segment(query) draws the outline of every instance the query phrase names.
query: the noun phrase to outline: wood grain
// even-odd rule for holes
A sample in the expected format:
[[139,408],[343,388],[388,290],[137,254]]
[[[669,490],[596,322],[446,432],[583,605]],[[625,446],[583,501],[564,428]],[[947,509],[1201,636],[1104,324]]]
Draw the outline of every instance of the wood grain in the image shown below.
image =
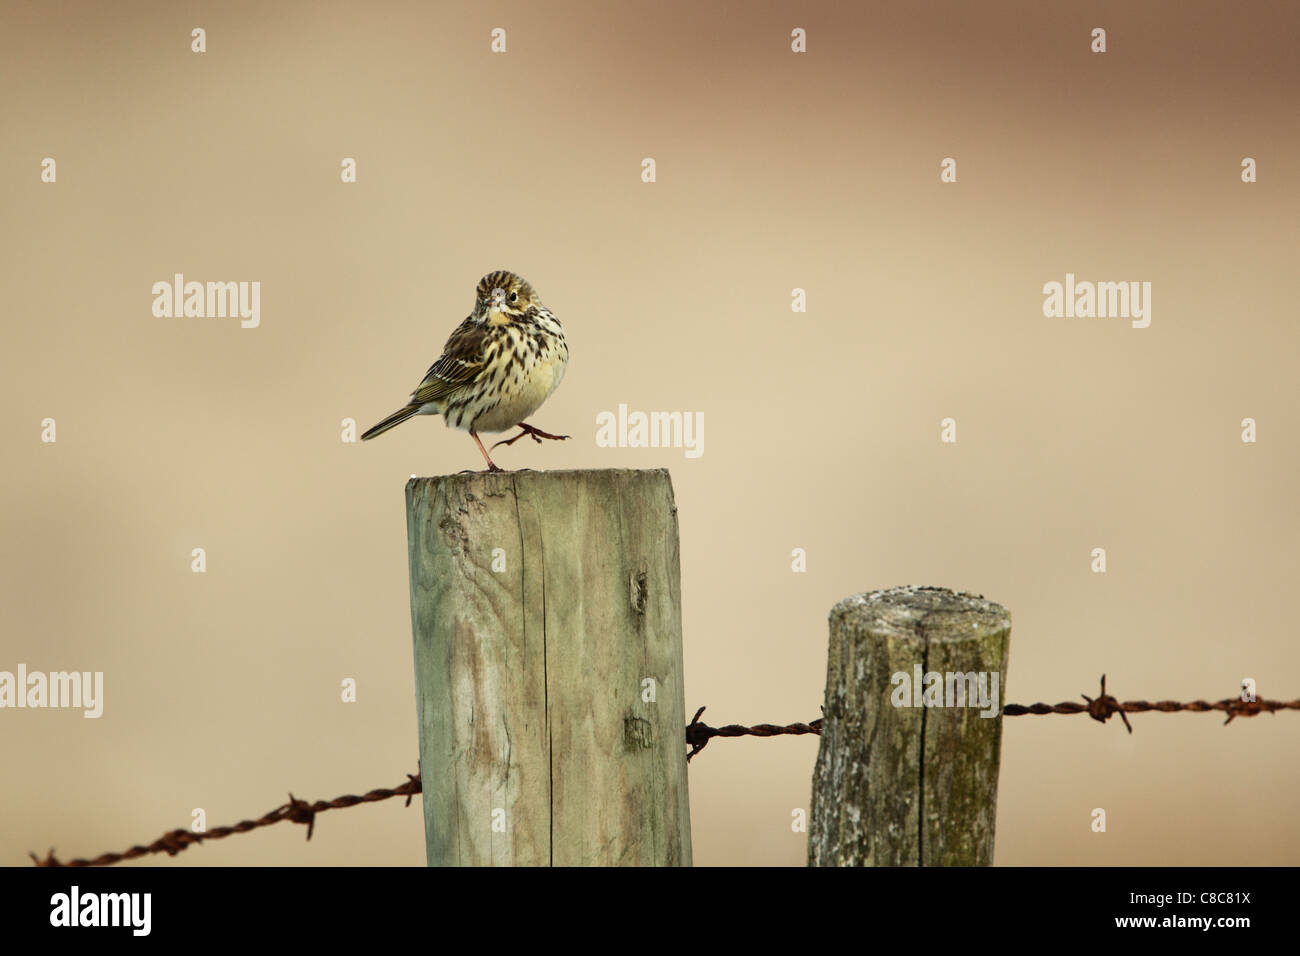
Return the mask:
[[[406,486],[411,597],[428,863],[432,865],[690,865],[691,851],[685,762],[678,524],[668,471],[602,470],[463,474],[410,480]],[[644,701],[647,680],[653,681],[654,701]]]

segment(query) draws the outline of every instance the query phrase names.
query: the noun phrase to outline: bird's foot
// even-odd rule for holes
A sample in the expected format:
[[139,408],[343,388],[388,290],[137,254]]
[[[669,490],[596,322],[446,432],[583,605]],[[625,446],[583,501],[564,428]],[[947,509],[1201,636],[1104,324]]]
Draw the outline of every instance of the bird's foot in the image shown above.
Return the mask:
[[567,435],[556,435],[548,433],[525,423],[520,423],[516,426],[521,429],[520,433],[508,439],[500,440],[490,447],[494,449],[500,445],[508,446],[526,435],[532,438],[536,443],[541,443],[542,439],[557,440],[566,440],[571,437]]

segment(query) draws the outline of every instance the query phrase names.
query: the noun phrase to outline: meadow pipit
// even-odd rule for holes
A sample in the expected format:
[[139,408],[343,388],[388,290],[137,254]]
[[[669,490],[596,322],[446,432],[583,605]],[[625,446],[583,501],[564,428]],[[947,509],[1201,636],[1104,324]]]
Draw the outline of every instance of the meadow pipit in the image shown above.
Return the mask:
[[509,271],[494,271],[478,282],[474,310],[448,338],[441,355],[431,366],[405,406],[377,423],[361,436],[366,441],[417,415],[442,414],[448,426],[468,430],[485,458],[489,471],[500,471],[477,435],[481,432],[500,432],[519,426],[520,434],[496,443],[508,445],[527,434],[539,443],[543,438],[561,440],[569,436],[548,434],[524,422],[560,385],[570,354],[560,321],[542,305],[529,282]]

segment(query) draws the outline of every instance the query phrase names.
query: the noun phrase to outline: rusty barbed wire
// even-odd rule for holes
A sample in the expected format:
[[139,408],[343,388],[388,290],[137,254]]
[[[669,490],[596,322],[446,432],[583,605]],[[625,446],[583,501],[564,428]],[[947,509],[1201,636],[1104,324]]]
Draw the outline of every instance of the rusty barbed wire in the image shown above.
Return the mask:
[[[79,858],[64,862],[57,860],[52,848],[44,859],[29,853],[36,866],[57,867],[107,866],[126,860],[164,852],[171,857],[193,845],[287,821],[307,825],[307,840],[312,837],[316,815],[325,811],[385,800],[395,796],[406,796],[405,806],[409,806],[413,796],[422,792],[421,777],[407,774],[407,782],[391,789],[374,789],[360,796],[344,795],[329,801],[305,802],[289,794],[289,801],[255,820],[248,820],[200,833],[179,829],[170,831],[149,845],[136,845],[121,853],[106,853],[90,859]],[[1300,699],[1290,701],[1225,699],[1217,701],[1121,701],[1106,692],[1106,676],[1102,674],[1098,698],[1082,695],[1086,703],[1068,701],[1052,705],[1037,703],[1029,705],[1005,704],[1001,714],[1009,716],[1086,713],[1102,724],[1118,713],[1130,734],[1133,730],[1126,714],[1140,712],[1225,711],[1225,726],[1237,717],[1247,717],[1284,710],[1300,710]],[[692,748],[687,755],[688,762],[716,737],[803,735],[821,733],[824,716],[807,723],[742,725],[733,724],[714,728],[699,721],[706,707],[699,707],[685,730],[685,743]]]
[[289,801],[255,820],[244,820],[232,826],[225,826],[202,832],[194,832],[182,829],[172,830],[147,846],[136,845],[121,853],[106,853],[91,859],[80,858],[64,862],[57,860],[52,848],[45,859],[40,859],[33,853],[29,853],[35,865],[46,867],[74,867],[107,866],[126,860],[164,852],[173,856],[193,845],[276,824],[285,820],[306,825],[308,841],[313,834],[316,815],[324,811],[384,800],[397,796],[406,796],[405,806],[410,806],[411,797],[422,792],[420,775],[407,774],[407,782],[391,789],[374,789],[362,795],[343,795],[332,800],[310,803],[296,799],[290,792]]
[[1182,702],[1168,700],[1153,702],[1140,700],[1119,702],[1114,696],[1106,694],[1106,676],[1102,674],[1099,695],[1096,699],[1083,694],[1086,705],[1068,701],[1052,705],[1037,703],[1030,705],[1007,704],[1003,706],[1002,713],[1009,716],[1088,713],[1093,719],[1103,723],[1115,714],[1119,714],[1129,733],[1133,730],[1125,714],[1155,711],[1169,713],[1185,711],[1204,712],[1216,710],[1226,712],[1225,726],[1237,717],[1250,717],[1262,713],[1271,713],[1281,710],[1300,710],[1300,699],[1289,701],[1278,701],[1259,698],[1252,701],[1230,698],[1212,702],[1201,700]]
[[710,739],[717,737],[728,737],[751,736],[768,737],[782,735],[791,735],[820,734],[823,718],[819,718],[809,723],[796,723],[783,726],[768,724],[761,724],[753,726],[732,725],[716,728],[700,723],[699,719],[706,708],[702,706],[696,712],[691,722],[686,728],[686,743],[692,748],[687,757],[688,762],[707,745]]
[[[1118,713],[1130,735],[1133,731],[1126,714],[1153,711],[1169,713],[1182,711],[1201,712],[1217,710],[1226,712],[1225,726],[1237,717],[1247,717],[1284,710],[1300,710],[1300,700],[1280,701],[1261,699],[1246,701],[1239,698],[1229,698],[1213,702],[1202,700],[1182,702],[1168,700],[1153,702],[1139,700],[1122,702],[1106,692],[1106,677],[1103,673],[1100,683],[1100,692],[1097,698],[1081,695],[1087,703],[1068,701],[1052,705],[1037,703],[1029,705],[1004,704],[1001,713],[1006,716],[1087,713],[1095,720],[1103,723]],[[692,748],[687,755],[688,761],[703,749],[712,737],[766,736],[820,734],[823,717],[808,723],[797,723],[784,726],[762,724],[751,727],[733,724],[717,729],[701,723],[699,719],[705,708],[701,706],[686,729],[686,743]]]

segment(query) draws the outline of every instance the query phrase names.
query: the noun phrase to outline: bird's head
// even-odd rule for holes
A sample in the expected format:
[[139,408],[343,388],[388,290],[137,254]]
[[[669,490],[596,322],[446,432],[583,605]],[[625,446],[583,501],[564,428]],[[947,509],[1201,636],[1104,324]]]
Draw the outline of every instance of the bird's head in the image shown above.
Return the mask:
[[476,289],[476,313],[495,324],[504,323],[524,314],[530,308],[538,304],[536,294],[530,284],[520,276],[508,271],[500,270],[488,274],[481,279]]

